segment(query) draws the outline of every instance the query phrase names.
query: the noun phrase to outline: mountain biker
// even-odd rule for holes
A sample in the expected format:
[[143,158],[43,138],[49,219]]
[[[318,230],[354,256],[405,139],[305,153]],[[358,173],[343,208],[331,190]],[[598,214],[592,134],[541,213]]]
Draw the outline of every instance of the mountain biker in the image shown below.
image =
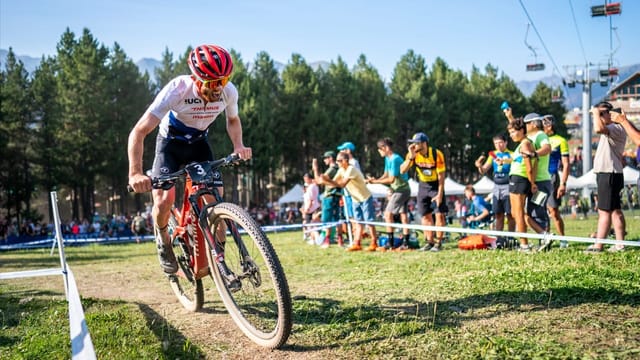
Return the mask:
[[[234,149],[241,159],[251,159],[252,149],[243,145],[241,120],[238,115],[238,93],[236,87],[228,80],[234,68],[230,54],[221,46],[204,44],[197,47],[191,51],[187,59],[191,74],[178,76],[165,85],[131,131],[128,138],[129,184],[135,192],[147,192],[152,190],[154,230],[161,268],[165,273],[170,274],[177,272],[177,263],[170,241],[167,228],[171,209],[175,199],[175,189],[152,189],[150,178],[143,174],[143,146],[145,137],[159,126],[154,159],[152,169],[152,177],[174,172],[188,163],[214,160],[213,154],[207,139],[208,128],[223,110],[226,115],[226,129]],[[215,184],[222,195],[222,180]]]

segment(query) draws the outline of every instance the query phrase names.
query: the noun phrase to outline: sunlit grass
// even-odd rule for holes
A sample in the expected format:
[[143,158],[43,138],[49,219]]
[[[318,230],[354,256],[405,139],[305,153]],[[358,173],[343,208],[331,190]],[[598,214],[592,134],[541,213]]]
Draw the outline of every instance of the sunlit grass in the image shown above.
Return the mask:
[[[294,302],[294,330],[286,348],[272,353],[273,358],[431,358],[454,359],[485,358],[600,358],[633,359],[640,357],[640,253],[637,249],[615,254],[586,255],[581,252],[587,244],[572,244],[566,251],[555,248],[549,253],[523,254],[512,251],[459,251],[449,242],[441,253],[348,253],[335,246],[325,250],[304,243],[299,232],[269,234],[287,274]],[[233,340],[210,337],[206,340],[196,339],[176,325],[175,319],[166,318],[139,303],[84,297],[83,302],[89,327],[99,358],[243,358],[258,350],[234,345]],[[61,280],[29,280],[0,282],[0,359],[41,358],[69,358],[68,319]],[[68,259],[76,275],[91,273],[108,286],[110,277],[128,276],[149,288],[168,286],[157,275],[153,244],[67,248]],[[48,251],[33,250],[0,253],[0,272],[57,265],[57,258],[49,256]],[[594,231],[596,215],[584,220],[567,220],[567,235],[584,236]],[[640,239],[640,221],[627,213],[628,240]],[[210,300],[218,295],[209,290],[206,295]]]

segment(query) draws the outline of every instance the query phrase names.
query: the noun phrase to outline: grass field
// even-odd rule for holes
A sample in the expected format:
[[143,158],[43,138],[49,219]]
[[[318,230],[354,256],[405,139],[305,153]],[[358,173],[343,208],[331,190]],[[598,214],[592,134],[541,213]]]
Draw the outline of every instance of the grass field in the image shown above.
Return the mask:
[[[512,251],[460,251],[450,242],[441,253],[347,253],[336,246],[325,250],[303,243],[299,232],[268,234],[277,250],[287,275],[294,300],[294,329],[286,347],[277,351],[267,351],[250,344],[229,320],[209,279],[204,312],[192,314],[181,309],[160,272],[152,243],[110,246],[96,245],[66,249],[67,259],[76,276],[94,346],[99,359],[352,359],[369,358],[394,359],[640,359],[640,248],[614,254],[583,255],[584,244],[573,244],[566,251],[555,248],[548,253],[523,254]],[[0,281],[0,359],[69,359],[70,351],[67,308],[61,277]],[[0,253],[0,272],[59,266],[58,258],[49,256],[49,249]],[[584,236],[595,229],[596,215],[586,220],[567,220],[567,235]],[[640,239],[640,220],[627,213],[628,240]]]

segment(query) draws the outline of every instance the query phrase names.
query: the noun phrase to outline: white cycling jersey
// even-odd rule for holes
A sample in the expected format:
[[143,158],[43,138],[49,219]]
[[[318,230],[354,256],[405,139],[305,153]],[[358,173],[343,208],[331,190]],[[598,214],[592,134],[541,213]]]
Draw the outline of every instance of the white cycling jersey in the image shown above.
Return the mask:
[[160,119],[159,134],[163,137],[176,137],[189,141],[203,136],[207,129],[220,113],[226,110],[226,117],[238,116],[238,92],[234,85],[230,82],[224,87],[219,101],[205,104],[204,100],[198,96],[198,90],[195,83],[189,75],[182,75],[175,78],[163,87],[149,107],[149,112]]

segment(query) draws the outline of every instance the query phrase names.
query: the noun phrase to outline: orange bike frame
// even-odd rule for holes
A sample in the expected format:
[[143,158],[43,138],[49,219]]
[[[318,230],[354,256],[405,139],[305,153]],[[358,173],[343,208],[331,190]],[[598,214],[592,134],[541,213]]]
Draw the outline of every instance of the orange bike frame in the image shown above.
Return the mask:
[[[201,188],[205,185],[193,185],[191,180],[187,175],[184,190],[184,196],[181,209],[173,209],[178,225],[174,231],[174,237],[182,237],[182,241],[186,242],[191,254],[191,266],[195,279],[200,279],[209,274],[209,270],[207,252],[204,236],[198,224],[197,217],[192,208],[189,197],[197,192]],[[193,236],[194,243],[189,243],[189,236],[187,232],[189,225],[196,230]],[[198,206],[203,207],[202,199],[198,197]],[[180,275],[184,275],[180,269]]]

